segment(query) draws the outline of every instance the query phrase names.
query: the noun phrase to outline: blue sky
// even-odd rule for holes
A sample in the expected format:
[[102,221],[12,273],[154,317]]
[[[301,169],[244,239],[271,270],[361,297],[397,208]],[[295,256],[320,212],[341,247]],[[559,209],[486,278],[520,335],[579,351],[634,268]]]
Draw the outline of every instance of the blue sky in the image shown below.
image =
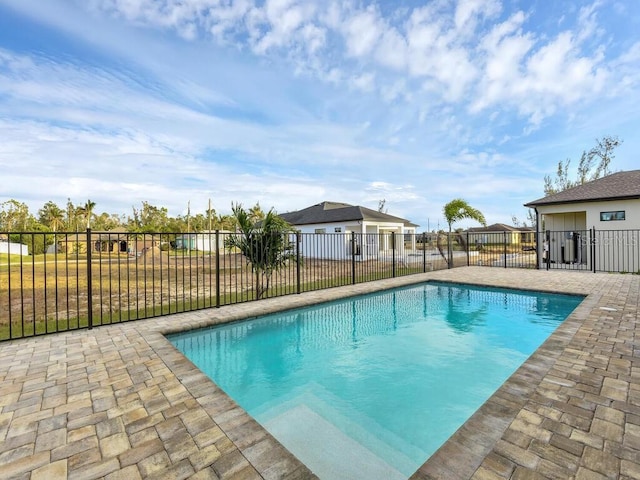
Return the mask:
[[91,198],[98,212],[128,214],[143,201],[168,208],[173,215],[206,211],[209,199],[218,213],[229,213],[232,201],[285,213],[328,200],[375,208],[385,198],[388,213],[410,219],[425,229],[443,228],[442,205],[459,196],[484,213],[488,222],[510,223],[512,214],[525,221],[525,203],[543,196],[543,177],[555,173],[558,161],[570,158],[575,168],[581,154],[606,134],[622,138],[611,169],[630,170],[640,167],[640,2],[633,0],[560,1],[510,0],[359,1],[343,0],[0,0],[0,202],[13,198],[28,204],[33,214],[49,199],[63,206],[69,197],[77,205]]

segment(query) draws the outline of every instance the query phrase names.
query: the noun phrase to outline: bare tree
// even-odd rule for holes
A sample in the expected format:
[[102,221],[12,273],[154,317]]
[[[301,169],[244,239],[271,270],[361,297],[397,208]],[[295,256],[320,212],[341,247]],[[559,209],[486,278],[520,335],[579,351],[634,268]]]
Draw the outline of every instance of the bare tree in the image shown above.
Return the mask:
[[35,220],[29,212],[29,208],[25,203],[12,199],[8,200],[8,201],[0,203],[0,230],[13,231],[26,231],[32,224],[33,226]]
[[570,180],[569,176],[570,158],[560,162],[559,160],[555,178],[547,174],[544,179],[545,184],[544,189],[545,195],[549,195],[560,192],[579,185],[598,179],[611,173],[609,168],[611,161],[614,157],[614,151],[623,141],[616,136],[605,136],[600,139],[596,139],[596,145],[588,151],[583,151],[577,169],[577,176],[576,180]]

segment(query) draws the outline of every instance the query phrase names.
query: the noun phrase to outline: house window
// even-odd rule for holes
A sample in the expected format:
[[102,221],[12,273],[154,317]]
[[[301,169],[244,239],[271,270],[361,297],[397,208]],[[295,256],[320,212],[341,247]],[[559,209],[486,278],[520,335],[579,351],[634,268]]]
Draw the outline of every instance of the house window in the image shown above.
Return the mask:
[[607,212],[600,212],[600,221],[612,221],[625,220],[625,211],[611,211]]
[[339,233],[342,232],[342,228],[340,227],[335,227],[334,230],[335,233]]
[[314,233],[318,234],[322,234],[326,233],[326,228],[316,228]]

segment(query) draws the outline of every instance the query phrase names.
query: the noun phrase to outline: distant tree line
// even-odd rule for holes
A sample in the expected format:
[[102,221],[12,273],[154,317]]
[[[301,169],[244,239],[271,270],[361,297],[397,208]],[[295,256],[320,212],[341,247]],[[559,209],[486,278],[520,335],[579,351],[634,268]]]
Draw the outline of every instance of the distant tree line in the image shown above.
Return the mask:
[[[143,200],[141,208],[133,207],[131,217],[105,213],[95,214],[96,203],[89,200],[81,205],[74,205],[69,198],[65,210],[50,201],[38,210],[38,218],[31,214],[26,204],[12,199],[0,204],[0,233],[7,234],[1,238],[27,245],[31,254],[36,255],[44,253],[50,245],[56,244],[59,232],[79,232],[89,228],[106,231],[121,229],[129,233],[159,233],[170,244],[178,233],[218,230],[230,230],[235,233],[225,238],[225,248],[240,251],[256,275],[256,292],[259,299],[269,290],[272,273],[297,260],[287,234],[295,230],[272,209],[265,213],[258,203],[246,210],[241,204],[232,204],[232,215],[218,215],[210,206],[206,211],[192,216],[189,204],[186,216],[170,217],[166,208],[154,206]],[[41,231],[45,235],[30,235]]]
[[[130,216],[96,211],[96,203],[89,199],[85,203],[74,204],[69,198],[64,208],[51,201],[46,202],[34,215],[26,204],[14,199],[0,203],[0,232],[79,232],[89,228],[98,231],[120,230],[135,233],[155,232],[160,233],[200,232],[210,230],[235,230],[237,223],[235,216],[218,214],[213,208],[208,208],[203,212],[192,215],[189,210],[186,215],[170,216],[166,207],[159,207],[145,201],[139,207],[133,206]],[[257,222],[265,218],[265,213],[257,202],[247,213],[252,222]]]
[[[219,215],[211,206],[203,212],[191,215],[189,207],[187,214],[174,217],[170,216],[166,207],[157,207],[144,200],[139,208],[133,205],[131,215],[119,215],[96,211],[96,203],[90,200],[80,204],[74,204],[69,198],[64,208],[49,200],[34,215],[25,203],[13,199],[0,203],[0,234],[5,234],[4,239],[29,245],[29,253],[40,254],[46,250],[47,246],[53,244],[55,235],[61,232],[82,232],[89,228],[95,231],[121,231],[131,233],[164,233],[169,234],[215,230],[225,230],[236,231],[237,221],[235,215]],[[253,222],[259,222],[265,217],[265,213],[257,202],[255,205],[247,210],[247,216]],[[25,232],[44,233],[49,235],[20,236]]]

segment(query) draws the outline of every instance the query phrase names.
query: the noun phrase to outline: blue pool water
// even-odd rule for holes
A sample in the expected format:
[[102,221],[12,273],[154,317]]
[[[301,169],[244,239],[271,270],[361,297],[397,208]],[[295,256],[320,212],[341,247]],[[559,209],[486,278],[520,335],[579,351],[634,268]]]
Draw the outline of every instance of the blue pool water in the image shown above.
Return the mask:
[[323,480],[357,478],[406,479],[498,388],[581,302],[582,297],[429,282],[424,284],[366,295],[200,330],[172,335],[168,338],[185,355]]

